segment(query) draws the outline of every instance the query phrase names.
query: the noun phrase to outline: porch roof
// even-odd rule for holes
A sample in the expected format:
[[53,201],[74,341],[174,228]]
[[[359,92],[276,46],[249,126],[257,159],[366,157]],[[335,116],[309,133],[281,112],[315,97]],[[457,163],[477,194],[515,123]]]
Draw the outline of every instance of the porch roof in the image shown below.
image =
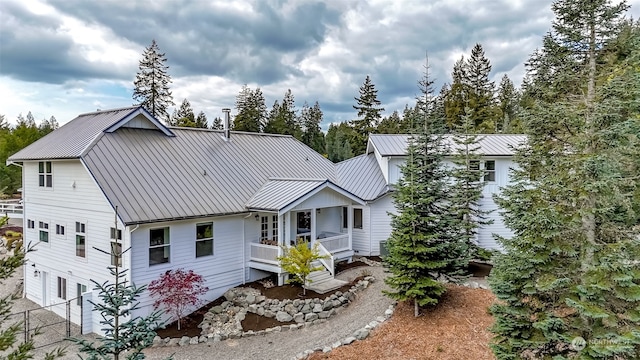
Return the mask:
[[364,205],[364,201],[355,195],[347,191],[328,180],[318,179],[270,179],[262,186],[246,204],[246,206],[249,210],[260,211],[274,211],[280,214],[285,213],[305,200],[309,198],[323,189],[329,188],[357,203]]

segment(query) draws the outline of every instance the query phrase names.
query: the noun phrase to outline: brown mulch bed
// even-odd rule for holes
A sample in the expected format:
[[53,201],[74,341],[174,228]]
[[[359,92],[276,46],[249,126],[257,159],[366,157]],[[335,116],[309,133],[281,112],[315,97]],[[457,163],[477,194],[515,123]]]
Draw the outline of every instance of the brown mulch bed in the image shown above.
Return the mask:
[[355,342],[350,345],[340,347],[326,354],[319,352],[310,355],[309,360],[333,359],[350,360],[373,359],[423,359],[428,360],[495,359],[488,345],[493,335],[486,329],[492,325],[493,319],[487,309],[489,304],[494,303],[495,297],[489,290],[475,289],[452,285],[448,285],[448,291],[436,307],[422,311],[422,315],[416,319],[413,315],[413,303],[400,303],[391,319],[380,326],[365,340]]
[[6,225],[0,228],[0,236],[5,236],[6,232],[10,231],[15,232],[22,234],[23,233],[23,229],[22,226]]
[[[266,298],[282,300],[287,299],[302,299],[325,298],[339,291],[344,292],[348,291],[353,285],[363,278],[361,275],[348,284],[327,293],[321,294],[311,290],[307,290],[304,296],[302,287],[295,285],[289,285],[277,286],[266,288],[263,284],[265,280],[269,279],[273,283],[278,283],[274,275],[273,277],[245,284],[243,287],[250,287],[259,290]],[[167,324],[165,328],[157,330],[157,335],[163,338],[169,337],[174,338],[185,336],[192,337],[201,335],[201,329],[197,327],[202,322],[207,311],[213,306],[222,304],[226,299],[221,297],[203,306],[191,314],[182,319],[181,329],[177,331],[177,321]],[[257,331],[281,325],[290,324],[295,322],[281,323],[274,319],[247,312],[245,318],[242,324],[244,331],[252,330]],[[367,265],[361,262],[356,262],[363,265],[350,266],[353,267]]]

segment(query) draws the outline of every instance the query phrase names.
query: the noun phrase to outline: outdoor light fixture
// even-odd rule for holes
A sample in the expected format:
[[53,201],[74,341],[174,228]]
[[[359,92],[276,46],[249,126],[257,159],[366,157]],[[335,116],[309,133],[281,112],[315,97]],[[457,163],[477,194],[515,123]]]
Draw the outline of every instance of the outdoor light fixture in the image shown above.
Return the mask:
[[255,220],[258,221],[259,221],[259,214],[256,214],[255,216]]

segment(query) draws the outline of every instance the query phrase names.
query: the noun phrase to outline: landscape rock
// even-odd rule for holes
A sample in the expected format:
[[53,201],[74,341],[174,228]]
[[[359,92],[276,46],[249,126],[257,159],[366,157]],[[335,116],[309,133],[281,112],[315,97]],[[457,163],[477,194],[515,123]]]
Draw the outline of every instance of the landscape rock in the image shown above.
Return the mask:
[[287,322],[292,321],[293,317],[287,312],[283,311],[278,311],[276,314],[276,320],[280,321],[281,322]]

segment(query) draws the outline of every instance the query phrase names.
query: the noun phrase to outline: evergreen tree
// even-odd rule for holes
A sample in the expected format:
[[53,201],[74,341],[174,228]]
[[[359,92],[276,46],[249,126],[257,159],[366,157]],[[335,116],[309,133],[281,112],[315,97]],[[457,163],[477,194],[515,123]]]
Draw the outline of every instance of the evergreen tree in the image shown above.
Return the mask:
[[264,127],[264,132],[277,134],[292,135],[299,139],[301,131],[297,121],[294,98],[290,89],[288,89],[281,103],[275,102],[268,116],[267,121]]
[[555,15],[552,32],[545,37],[542,49],[534,54],[530,62],[528,90],[531,106],[526,109],[527,146],[518,152],[518,168],[513,171],[514,184],[508,187],[497,201],[505,211],[505,222],[514,231],[514,238],[501,240],[506,253],[497,258],[490,280],[494,292],[500,301],[491,308],[495,318],[493,350],[499,359],[535,358],[546,359],[634,359],[640,357],[640,273],[636,264],[639,257],[640,188],[637,180],[640,176],[640,72],[640,30],[637,24],[623,26],[621,20],[627,5],[623,2],[613,6],[608,0],[583,1],[559,0],[551,5]]
[[165,65],[166,59],[164,53],[160,53],[159,48],[155,40],[152,40],[152,44],[143,51],[143,57],[139,62],[139,70],[134,81],[134,86],[133,99],[137,101],[147,109],[154,116],[169,123],[168,107],[174,104],[169,86],[172,81],[170,76],[167,71],[169,67]]
[[52,130],[55,130],[59,128],[59,124],[57,120],[54,116],[51,116],[49,120],[49,124],[50,124]]
[[404,132],[403,122],[399,115],[397,109],[389,116],[383,118],[376,128],[375,133],[384,134],[400,134]]
[[466,99],[467,101],[463,106],[468,107],[472,110],[471,115],[476,128],[481,133],[493,133],[496,127],[495,123],[498,116],[494,102],[495,84],[488,79],[492,68],[489,60],[485,56],[484,50],[481,45],[477,43],[473,48],[470,56],[464,66],[464,75],[463,80],[466,85],[467,95]]
[[195,120],[194,127],[199,128],[204,128],[204,129],[208,128],[208,121],[206,116],[204,112],[202,111],[200,111],[197,116]]
[[174,110],[174,111],[170,119],[169,124],[173,126],[186,127],[195,127],[195,116],[193,110],[189,101],[185,98],[178,109]]
[[266,115],[266,110],[265,99],[259,87],[255,90],[250,89],[247,85],[244,84],[239,94],[236,98],[236,108],[238,111],[233,121],[233,130],[239,131],[256,132],[261,132],[265,123]]
[[455,148],[453,160],[454,166],[449,173],[452,179],[450,194],[450,198],[453,213],[457,215],[459,235],[462,245],[468,249],[467,253],[470,260],[477,250],[476,239],[478,228],[492,223],[486,216],[491,212],[480,209],[484,185],[483,179],[485,174],[481,167],[481,157],[479,153],[481,137],[475,133],[475,124],[473,118],[473,110],[468,108],[464,111],[469,114],[464,116],[459,127],[452,136],[453,143]]
[[462,57],[457,61],[455,62],[452,73],[452,83],[444,95],[444,106],[447,125],[449,129],[453,129],[460,125],[460,120],[464,117],[465,104],[467,103],[468,95],[467,85],[464,80],[465,76],[464,57]]
[[381,113],[384,109],[377,97],[377,90],[371,80],[368,74],[359,90],[359,97],[355,98],[357,104],[352,107],[358,111],[357,115],[360,118],[349,122],[354,131],[352,132],[350,141],[352,150],[355,155],[359,155],[365,152],[369,134],[374,132],[382,116]]
[[351,158],[353,155],[349,140],[352,136],[353,129],[346,123],[343,122],[338,125],[331,124],[327,132],[326,139],[326,151],[328,159],[335,163]]
[[521,128],[518,120],[516,117],[519,100],[519,96],[518,92],[515,88],[513,83],[505,73],[499,85],[497,98],[500,111],[500,117],[496,123],[496,127],[495,132],[500,133],[517,133]]
[[223,130],[224,126],[221,118],[219,117],[215,117],[211,126],[211,129],[216,130]]
[[301,141],[316,151],[321,154],[325,153],[326,146],[324,133],[322,131],[320,125],[323,119],[323,112],[321,111],[319,103],[316,101],[313,107],[311,107],[305,102],[302,108],[299,122],[302,126],[302,132],[303,132]]
[[399,301],[412,301],[414,305],[414,315],[418,316],[420,307],[436,304],[447,288],[437,279],[442,275],[458,275],[461,268],[461,259],[464,251],[455,235],[453,217],[449,203],[447,172],[444,166],[443,157],[446,151],[443,139],[445,119],[433,117],[432,83],[428,75],[429,68],[425,67],[425,76],[419,83],[423,97],[418,100],[420,115],[416,119],[415,133],[409,138],[407,163],[401,168],[403,176],[397,183],[396,190],[393,194],[397,215],[392,215],[392,232],[387,244],[389,253],[383,261],[392,274],[384,280],[392,289],[385,294]]

